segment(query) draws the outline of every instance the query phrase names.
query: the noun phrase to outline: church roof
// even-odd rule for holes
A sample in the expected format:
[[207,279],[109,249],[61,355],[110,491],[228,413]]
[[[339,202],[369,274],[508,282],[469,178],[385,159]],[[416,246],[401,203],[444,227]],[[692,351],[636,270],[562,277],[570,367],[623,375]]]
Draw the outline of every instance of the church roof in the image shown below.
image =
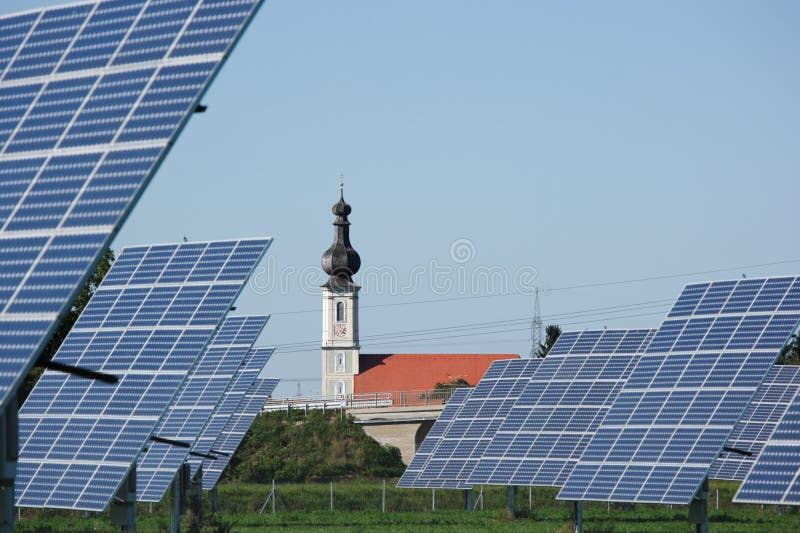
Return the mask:
[[480,379],[493,361],[504,359],[519,359],[519,354],[359,354],[359,374],[355,375],[354,393],[424,390],[433,389],[437,384],[463,379],[474,386]]

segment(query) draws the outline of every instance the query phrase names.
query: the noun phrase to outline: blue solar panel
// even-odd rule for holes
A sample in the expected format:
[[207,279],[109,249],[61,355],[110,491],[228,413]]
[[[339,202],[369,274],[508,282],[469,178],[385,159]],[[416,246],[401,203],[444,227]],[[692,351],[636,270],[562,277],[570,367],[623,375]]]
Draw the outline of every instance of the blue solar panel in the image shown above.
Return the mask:
[[770,371],[745,412],[736,425],[726,445],[731,448],[752,453],[751,456],[730,452],[723,452],[712,466],[709,477],[713,479],[733,480],[740,481],[744,480],[766,443],[770,438],[789,405],[800,392],[800,366],[775,366]]
[[[229,317],[224,322],[186,380],[181,386],[174,400],[160,420],[154,432],[155,436],[193,445],[227,390],[236,372],[243,364],[244,359],[257,339],[266,323],[268,317]],[[140,455],[137,464],[137,501],[160,502],[172,481],[189,454],[189,449],[162,443],[151,442],[144,454]]]
[[[274,352],[274,348],[254,348],[247,356],[242,367],[236,373],[223,399],[212,414],[204,429],[192,448],[193,452],[204,454],[210,453],[215,443],[246,394],[250,387],[258,377]],[[190,456],[191,475],[195,475],[201,463],[205,472],[210,466],[210,460]]]
[[[530,378],[478,463],[469,479],[469,483],[520,486],[561,486],[569,474],[618,394],[636,362],[636,355],[642,353],[649,343],[655,330],[597,330],[563,334],[564,340],[560,348],[561,338]],[[561,355],[551,355],[556,348]]]
[[683,504],[691,502],[775,359],[800,320],[800,281],[796,278],[772,278],[768,279],[749,279],[687,285],[641,358],[559,494],[558,499]]
[[221,452],[227,455],[220,454],[216,460],[209,461],[208,466],[204,466],[203,477],[203,490],[210,490],[215,487],[225,468],[242,441],[253,422],[262,410],[264,405],[278,384],[279,379],[257,379],[253,383],[229,420],[213,446],[213,450]]
[[800,505],[800,395],[795,394],[779,421],[774,431],[760,452],[734,498],[734,502],[786,505]]
[[96,511],[104,510],[127,474],[172,399],[272,241],[267,239],[125,248],[54,357],[61,362],[117,375],[121,380],[114,386],[53,372],[45,372],[20,411],[20,452],[16,491],[17,506],[50,507]]
[[503,421],[543,359],[526,359],[524,360],[506,360],[493,362],[457,415],[455,420],[442,437],[439,445],[419,475],[420,481],[446,481],[449,488],[468,488],[472,485],[468,481],[475,467]]
[[262,0],[178,0],[174,1],[108,0],[0,17],[0,266],[0,407],[19,386],[58,323],[158,167],[257,7]]
[[474,389],[468,388],[460,388],[455,390],[416,452],[411,462],[396,485],[401,488],[443,488],[448,484],[447,480],[433,480],[423,481],[419,479],[420,472],[424,470],[430,459],[441,442],[441,438],[452,424],[465,403]]

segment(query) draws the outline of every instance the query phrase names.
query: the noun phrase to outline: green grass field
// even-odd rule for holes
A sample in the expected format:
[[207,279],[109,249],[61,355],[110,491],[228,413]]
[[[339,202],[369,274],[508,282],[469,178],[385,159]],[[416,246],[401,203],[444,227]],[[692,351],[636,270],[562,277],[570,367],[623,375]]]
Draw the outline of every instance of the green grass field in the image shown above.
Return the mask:
[[[505,507],[506,493],[503,487],[487,487],[484,492],[484,508],[471,513],[464,510],[464,495],[456,491],[437,490],[436,495],[436,511],[431,510],[431,491],[396,489],[393,480],[387,481],[386,512],[381,513],[381,483],[376,481],[338,482],[334,485],[334,512],[330,511],[330,486],[326,484],[279,484],[276,512],[259,515],[257,511],[269,492],[269,486],[244,484],[223,484],[219,491],[219,510],[213,524],[209,524],[210,509],[206,498],[206,523],[201,532],[251,532],[271,530],[359,532],[386,531],[428,532],[433,531],[531,531],[545,533],[566,533],[572,530],[571,504],[555,500],[556,489],[534,489],[531,501],[527,488],[520,489],[516,499],[517,518],[511,520]],[[730,502],[736,488],[736,483],[712,483],[709,510],[711,532],[739,533],[796,532],[800,529],[800,512],[794,509],[735,505]],[[586,533],[668,533],[693,532],[694,528],[687,520],[687,509],[682,507],[640,506],[627,510],[618,505],[585,504],[584,524]],[[106,515],[89,515],[24,509],[16,530],[23,532],[116,532]],[[169,529],[168,501],[154,506],[140,505],[136,530],[142,532],[160,532]],[[715,503],[719,490],[719,510]]]

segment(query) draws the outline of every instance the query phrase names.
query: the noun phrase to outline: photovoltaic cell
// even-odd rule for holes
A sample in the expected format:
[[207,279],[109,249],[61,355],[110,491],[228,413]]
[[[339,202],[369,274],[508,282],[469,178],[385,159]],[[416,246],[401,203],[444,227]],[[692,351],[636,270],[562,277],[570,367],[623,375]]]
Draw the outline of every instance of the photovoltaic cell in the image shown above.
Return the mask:
[[452,424],[473,390],[472,388],[459,388],[455,390],[416,452],[411,462],[398,482],[396,487],[405,488],[444,488],[448,480],[433,480],[423,481],[419,479],[419,473],[424,470],[430,459],[441,442],[441,438]]
[[800,395],[795,395],[771,436],[767,441],[740,487],[733,501],[739,503],[754,503],[784,505],[800,505]]
[[[236,373],[223,399],[212,414],[209,420],[192,448],[193,453],[209,454],[216,442],[245,396],[248,390],[258,377],[274,352],[274,348],[254,348],[247,356],[242,367]],[[191,476],[195,476],[202,463],[204,472],[210,468],[210,460],[190,457],[189,461],[191,469]]]
[[469,483],[515,486],[561,486],[564,482],[615,399],[636,362],[638,354],[642,353],[652,338],[655,330],[597,330],[563,334],[526,383],[524,389],[483,454],[469,479]]
[[690,503],[770,368],[800,320],[800,281],[793,277],[746,279],[687,285],[635,368],[559,494],[558,499],[678,504]]
[[419,475],[420,481],[445,481],[448,488],[468,488],[472,485],[468,481],[476,465],[512,407],[543,359],[535,359],[497,361],[493,362],[441,439],[440,443]]
[[214,445],[213,450],[221,452],[227,455],[219,455],[217,459],[209,462],[208,467],[204,466],[203,477],[203,490],[210,490],[214,488],[230,460],[244,438],[247,432],[278,384],[279,379],[257,379],[253,383],[229,420]]
[[738,422],[726,445],[727,447],[752,453],[750,456],[724,451],[712,466],[708,478],[713,479],[743,481],[752,467],[792,401],[800,392],[800,366],[774,366],[770,371],[743,415]]
[[246,240],[125,248],[56,354],[54,360],[120,376],[120,381],[113,385],[48,371],[44,373],[19,412],[20,450],[16,488],[17,506],[48,507],[93,511],[104,510],[127,475],[164,412],[270,244],[270,239]]
[[66,310],[142,192],[262,0],[106,0],[0,17],[0,362],[0,407],[16,391]]
[[[266,324],[268,316],[250,317],[228,317],[218,331],[188,377],[183,383],[174,400],[160,420],[154,432],[155,436],[193,445],[230,385],[235,373],[243,364],[244,359]],[[151,442],[144,453],[140,455],[137,464],[137,501],[160,502],[189,453],[189,449],[163,443]]]

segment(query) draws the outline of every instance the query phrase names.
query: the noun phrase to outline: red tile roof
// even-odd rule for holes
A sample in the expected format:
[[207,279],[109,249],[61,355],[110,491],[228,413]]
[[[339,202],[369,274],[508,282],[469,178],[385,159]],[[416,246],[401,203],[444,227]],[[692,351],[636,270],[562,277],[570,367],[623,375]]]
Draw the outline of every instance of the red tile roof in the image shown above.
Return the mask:
[[355,376],[354,393],[406,391],[433,389],[437,383],[445,383],[459,379],[463,379],[473,386],[478,382],[493,361],[505,359],[518,359],[520,355],[514,354],[361,354],[359,360],[359,374]]

